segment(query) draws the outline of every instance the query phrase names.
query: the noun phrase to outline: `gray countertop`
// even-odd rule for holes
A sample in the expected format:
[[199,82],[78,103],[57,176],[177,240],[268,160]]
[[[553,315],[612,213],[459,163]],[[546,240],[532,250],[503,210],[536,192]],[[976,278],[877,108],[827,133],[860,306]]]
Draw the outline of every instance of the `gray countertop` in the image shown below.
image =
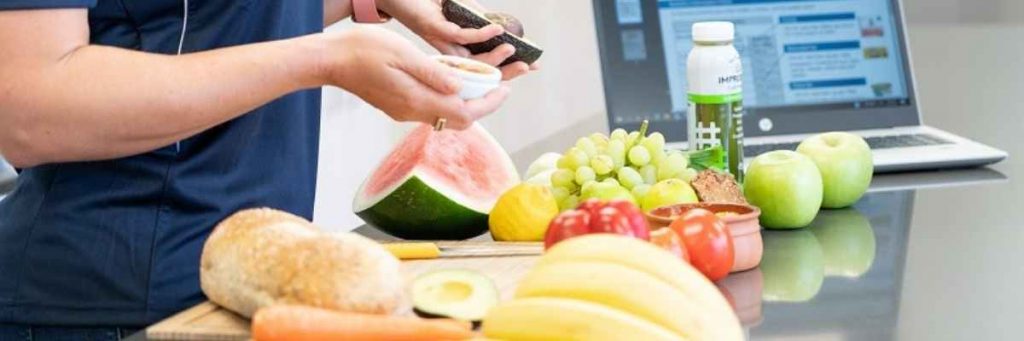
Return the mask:
[[[878,244],[876,261],[882,262],[887,251],[902,255],[902,263],[889,272],[887,283],[882,281],[884,275],[874,269],[863,278],[827,280],[820,295],[804,306],[817,307],[815,317],[832,319],[832,323],[806,323],[804,328],[785,329],[785,325],[795,326],[802,316],[785,305],[766,306],[764,327],[754,330],[755,337],[843,334],[849,339],[959,340],[968,339],[991,340],[1019,339],[1017,328],[1024,322],[1024,296],[1019,291],[1024,283],[1024,232],[1024,211],[1018,208],[1024,201],[1024,193],[1015,179],[1021,176],[1022,132],[1024,125],[1017,104],[1024,103],[1024,68],[1019,63],[1024,57],[1024,44],[1019,44],[1024,26],[977,25],[953,26],[911,26],[911,39],[926,123],[978,140],[1009,152],[1010,159],[992,168],[1008,176],[1008,180],[985,185],[941,188],[901,193],[913,203],[902,214],[895,208],[872,207],[870,198],[862,209],[868,216],[904,214],[907,218],[872,219]],[[894,229],[906,229],[906,242],[883,243],[885,232]],[[892,309],[884,313],[879,310],[885,296]],[[858,286],[864,288],[851,291],[838,291]],[[840,300],[827,305],[829,299]]]

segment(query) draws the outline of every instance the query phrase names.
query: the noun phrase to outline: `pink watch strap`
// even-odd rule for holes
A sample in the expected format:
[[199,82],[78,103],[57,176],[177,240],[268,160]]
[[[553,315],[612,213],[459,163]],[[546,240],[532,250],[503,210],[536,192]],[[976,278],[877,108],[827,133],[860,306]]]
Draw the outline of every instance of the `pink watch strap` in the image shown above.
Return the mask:
[[387,21],[387,18],[383,17],[376,6],[376,0],[352,0],[353,11],[354,13],[353,17],[355,22],[360,23],[383,23]]

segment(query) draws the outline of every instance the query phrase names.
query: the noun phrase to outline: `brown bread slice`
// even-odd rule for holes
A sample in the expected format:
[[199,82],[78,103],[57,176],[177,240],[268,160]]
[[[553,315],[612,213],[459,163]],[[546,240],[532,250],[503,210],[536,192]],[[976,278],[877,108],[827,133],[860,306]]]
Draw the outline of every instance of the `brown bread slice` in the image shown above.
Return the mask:
[[712,170],[703,170],[692,180],[691,184],[702,202],[717,203],[748,204],[741,187],[730,174],[719,172]]

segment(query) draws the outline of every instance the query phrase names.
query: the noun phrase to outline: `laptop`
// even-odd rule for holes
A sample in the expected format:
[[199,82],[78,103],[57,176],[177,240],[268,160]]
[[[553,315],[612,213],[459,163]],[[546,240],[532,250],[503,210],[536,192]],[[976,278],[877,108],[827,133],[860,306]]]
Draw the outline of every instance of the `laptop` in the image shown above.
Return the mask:
[[863,136],[873,150],[876,173],[940,168],[977,166],[999,162],[1008,156],[1005,152],[923,124],[909,54],[902,5],[899,0],[594,0],[594,5],[609,124],[611,128],[637,129],[642,121],[649,120],[652,129],[665,133],[669,148],[686,149],[686,58],[692,47],[691,26],[696,21],[731,21],[737,26],[735,43],[743,62],[745,161],[771,150],[794,149],[801,140],[816,133],[831,131],[846,131]]

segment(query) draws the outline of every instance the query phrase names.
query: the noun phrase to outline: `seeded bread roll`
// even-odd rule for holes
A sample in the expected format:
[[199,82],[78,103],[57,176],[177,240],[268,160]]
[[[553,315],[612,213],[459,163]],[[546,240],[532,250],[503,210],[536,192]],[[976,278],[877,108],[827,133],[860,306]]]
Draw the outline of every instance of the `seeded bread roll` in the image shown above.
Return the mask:
[[243,316],[250,317],[260,308],[276,304],[299,304],[341,311],[380,314],[391,313],[399,306],[403,291],[398,260],[377,243],[361,236],[349,233],[326,233],[302,218],[283,212],[270,209],[254,209],[238,212],[219,224],[206,242],[201,259],[200,276],[202,290],[210,300]]

